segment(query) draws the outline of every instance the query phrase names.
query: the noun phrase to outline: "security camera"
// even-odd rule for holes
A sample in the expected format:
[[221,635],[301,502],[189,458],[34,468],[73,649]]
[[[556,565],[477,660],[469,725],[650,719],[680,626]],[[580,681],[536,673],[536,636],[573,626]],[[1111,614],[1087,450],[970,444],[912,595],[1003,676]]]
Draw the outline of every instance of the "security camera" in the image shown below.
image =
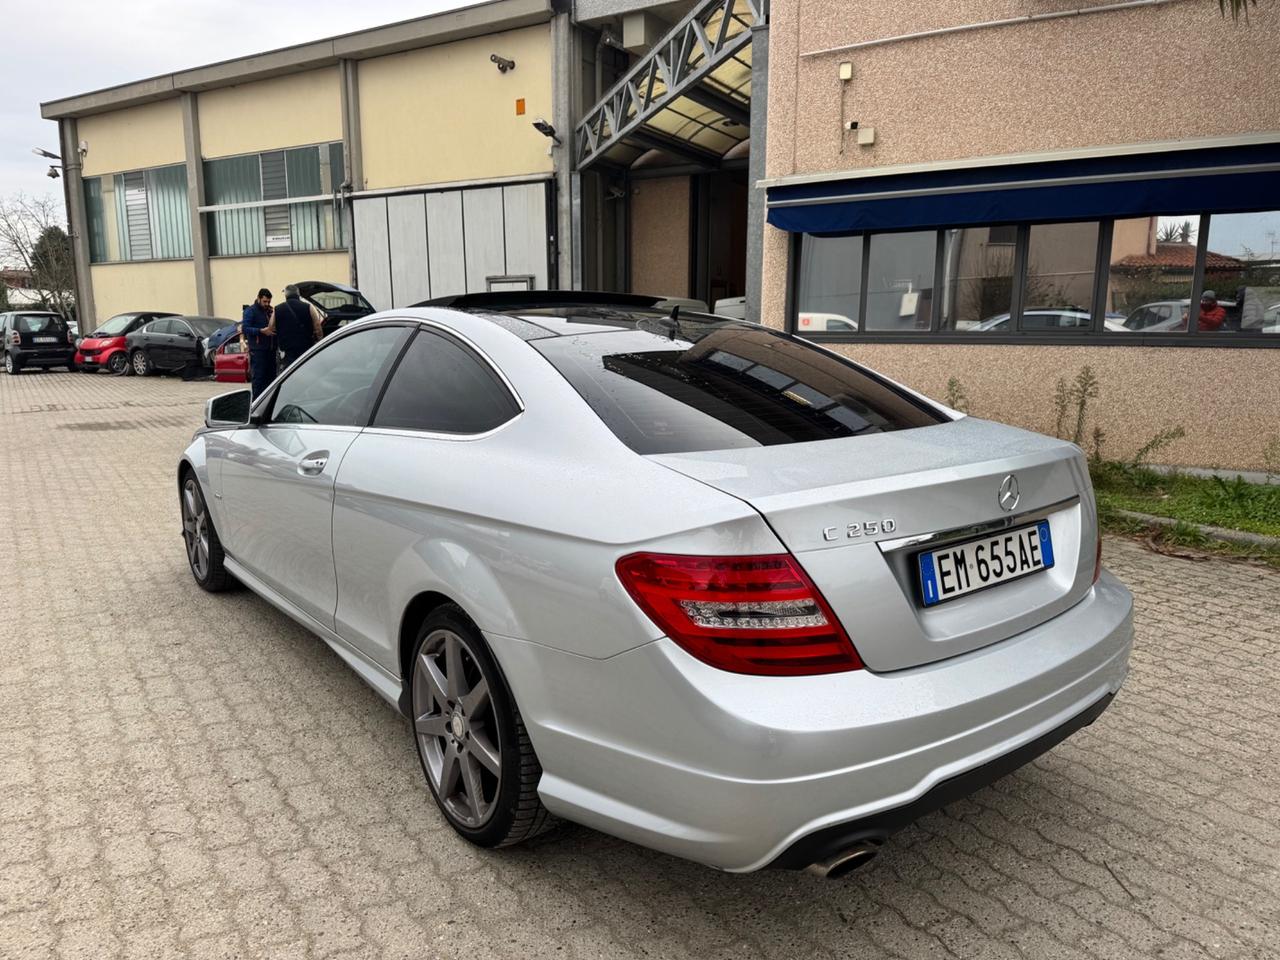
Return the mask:
[[558,146],[561,142],[558,137],[555,128],[543,118],[539,118],[532,122],[532,126],[540,133],[544,136],[549,138]]
[[514,69],[516,65],[515,61],[503,57],[495,53],[490,55],[490,59],[498,68],[500,72],[504,74],[509,71]]
[[47,177],[51,179],[58,179],[60,176],[60,172],[56,166],[50,165],[46,174]]

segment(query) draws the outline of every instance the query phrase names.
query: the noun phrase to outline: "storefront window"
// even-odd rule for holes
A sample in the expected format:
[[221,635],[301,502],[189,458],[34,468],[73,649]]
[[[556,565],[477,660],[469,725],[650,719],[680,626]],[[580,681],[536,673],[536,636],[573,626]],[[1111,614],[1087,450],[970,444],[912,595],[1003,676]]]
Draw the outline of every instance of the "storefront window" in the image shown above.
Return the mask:
[[817,333],[846,333],[857,331],[861,293],[863,240],[861,236],[831,238],[803,235],[801,242],[796,329],[801,335]]
[[1204,287],[1206,295],[1213,293],[1216,306],[1203,299],[1199,329],[1228,332],[1280,334],[1280,211],[1241,214],[1216,214],[1210,218]]
[[1187,331],[1190,310],[1190,301],[1200,223],[1199,215],[1152,216],[1114,221],[1107,291],[1105,330],[1116,333],[1165,333]]
[[943,280],[941,294],[941,329],[974,332],[1008,332],[1012,298],[1013,272],[1016,246],[1007,227],[996,226],[945,230],[943,240]]
[[871,330],[894,331],[929,329],[932,312],[937,233],[933,230],[925,232],[882,234],[870,237],[866,306],[866,329]]
[[1029,228],[1026,277],[1022,300],[1021,330],[1027,331],[1084,332],[1091,327],[1099,225],[1095,222],[1036,224]]

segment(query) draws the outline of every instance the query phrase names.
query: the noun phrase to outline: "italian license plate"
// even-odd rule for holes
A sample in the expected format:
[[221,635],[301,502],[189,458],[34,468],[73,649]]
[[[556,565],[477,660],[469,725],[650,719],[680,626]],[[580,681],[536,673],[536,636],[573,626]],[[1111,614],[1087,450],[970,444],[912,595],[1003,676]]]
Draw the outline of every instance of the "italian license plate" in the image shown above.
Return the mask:
[[35,343],[58,343],[57,338],[45,336],[38,336],[33,338]]
[[1041,522],[918,554],[917,558],[923,603],[930,606],[1055,566],[1054,556],[1048,521]]

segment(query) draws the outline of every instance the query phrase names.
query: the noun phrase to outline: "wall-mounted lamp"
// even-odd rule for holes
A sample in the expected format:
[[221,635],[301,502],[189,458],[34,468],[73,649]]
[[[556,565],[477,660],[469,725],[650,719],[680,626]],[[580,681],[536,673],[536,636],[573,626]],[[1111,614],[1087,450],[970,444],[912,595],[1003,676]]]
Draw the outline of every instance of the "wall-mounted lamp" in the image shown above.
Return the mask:
[[561,146],[561,142],[557,135],[555,128],[543,118],[539,118],[532,122],[532,126],[540,133],[544,136],[550,138],[557,146]]
[[503,57],[495,53],[490,55],[490,59],[498,68],[500,72],[504,74],[509,71],[515,69],[516,65],[515,61]]

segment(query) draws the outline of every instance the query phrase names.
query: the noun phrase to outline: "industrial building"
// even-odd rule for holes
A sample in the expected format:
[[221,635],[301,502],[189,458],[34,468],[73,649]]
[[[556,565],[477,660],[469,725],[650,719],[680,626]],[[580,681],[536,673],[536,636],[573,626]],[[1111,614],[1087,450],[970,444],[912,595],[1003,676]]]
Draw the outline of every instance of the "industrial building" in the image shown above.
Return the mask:
[[[1188,435],[1166,452],[1174,463],[1264,469],[1280,424],[1280,160],[1280,13],[1264,6],[1235,25],[1209,0],[1133,0],[1102,3],[983,0],[883,4],[745,0],[500,0],[45,103],[42,115],[60,122],[82,315],[98,319],[126,309],[168,309],[234,317],[258,289],[310,278],[351,282],[382,310],[448,294],[500,289],[593,288],[718,301],[742,297],[746,317],[812,337],[939,397],[956,377],[976,414],[1051,430],[1055,381],[1088,363],[1103,384],[1099,412],[1111,455],[1128,456],[1160,428],[1180,423]],[[1206,290],[1215,291],[1224,316],[1199,308]]]

